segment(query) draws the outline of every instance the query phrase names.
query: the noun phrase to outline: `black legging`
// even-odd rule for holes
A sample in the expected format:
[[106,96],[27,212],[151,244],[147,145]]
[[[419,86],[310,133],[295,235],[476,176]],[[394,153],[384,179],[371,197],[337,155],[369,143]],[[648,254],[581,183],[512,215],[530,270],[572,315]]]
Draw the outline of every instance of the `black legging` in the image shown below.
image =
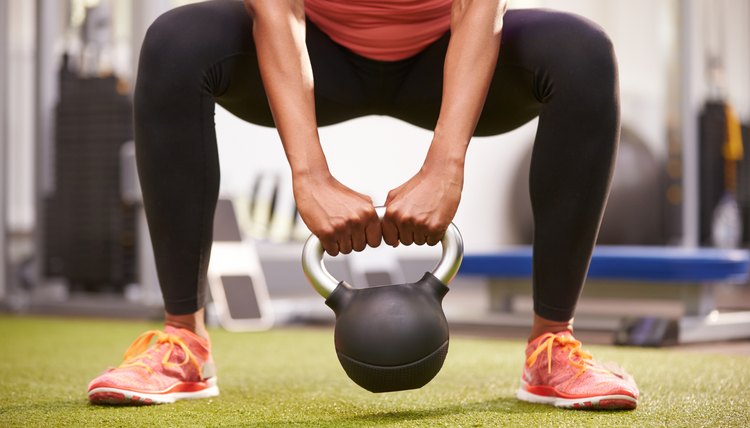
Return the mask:
[[[619,136],[619,109],[617,68],[611,43],[599,27],[575,15],[546,10],[509,10],[505,16],[499,60],[475,135],[495,135],[510,131],[539,116],[530,174],[530,188],[534,219],[534,252],[533,273],[534,309],[538,316],[564,322],[572,317],[585,278],[606,200]],[[218,196],[220,174],[214,125],[215,102],[245,121],[273,127],[273,121],[261,81],[252,34],[252,21],[239,1],[218,1],[186,5],[163,14],[148,30],[142,49],[135,93],[135,128],[138,168],[166,311],[175,315],[196,312],[205,302],[207,269],[212,241],[213,215]],[[394,62],[380,62],[359,56],[336,44],[308,21],[307,42],[315,80],[315,100],[318,124],[323,126],[370,114],[388,115],[430,130],[435,127],[441,101],[442,73],[449,33],[414,57]]]

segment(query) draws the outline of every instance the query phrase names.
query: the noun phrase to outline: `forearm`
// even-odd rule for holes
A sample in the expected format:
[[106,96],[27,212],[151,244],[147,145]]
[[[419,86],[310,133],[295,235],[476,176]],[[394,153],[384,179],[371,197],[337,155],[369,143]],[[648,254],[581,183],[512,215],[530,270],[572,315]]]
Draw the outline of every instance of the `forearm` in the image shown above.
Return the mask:
[[314,86],[312,69],[305,43],[305,22],[303,0],[245,0],[246,8],[253,18],[253,32],[261,75],[268,100],[283,146],[294,176],[300,176],[315,173],[328,173],[327,164],[318,138],[314,101]]
[[451,36],[444,65],[443,98],[432,144],[428,153],[426,164],[462,166],[470,139],[478,122],[495,68],[499,50],[503,15],[506,8],[506,2],[502,0],[454,0],[451,21]]

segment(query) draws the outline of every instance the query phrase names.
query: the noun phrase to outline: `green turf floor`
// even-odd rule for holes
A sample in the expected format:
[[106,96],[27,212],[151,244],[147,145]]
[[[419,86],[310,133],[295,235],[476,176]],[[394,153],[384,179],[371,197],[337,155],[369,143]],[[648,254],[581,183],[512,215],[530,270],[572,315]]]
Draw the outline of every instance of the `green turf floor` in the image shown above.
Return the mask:
[[521,370],[523,342],[454,338],[443,370],[430,384],[420,390],[386,394],[373,394],[359,388],[346,377],[335,357],[330,329],[280,329],[269,332],[241,334],[213,331],[215,358],[219,365],[220,396],[211,400],[183,401],[172,405],[114,408],[88,405],[85,395],[87,382],[107,366],[117,364],[125,348],[141,331],[156,325],[130,322],[0,317],[0,427],[25,426],[35,427],[56,426],[94,427],[99,426],[144,427],[209,426],[342,426],[510,427],[649,426],[750,426],[750,358],[689,354],[680,351],[589,347],[598,359],[618,362],[635,376],[643,393],[638,410],[626,412],[572,411],[519,402],[513,397]]

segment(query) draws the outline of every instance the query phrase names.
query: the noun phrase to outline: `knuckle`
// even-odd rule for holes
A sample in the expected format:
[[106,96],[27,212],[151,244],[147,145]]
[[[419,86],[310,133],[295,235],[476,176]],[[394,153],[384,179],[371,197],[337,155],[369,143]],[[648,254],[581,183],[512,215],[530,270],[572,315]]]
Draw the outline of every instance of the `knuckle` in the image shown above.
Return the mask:
[[365,209],[361,209],[356,212],[350,216],[346,219],[346,223],[348,227],[353,228],[358,227],[365,224],[370,217],[369,212]]
[[429,232],[432,233],[442,234],[447,229],[447,225],[443,224],[442,222],[434,221],[429,221],[425,224]]
[[335,217],[330,220],[330,226],[332,229],[337,230],[341,229],[346,224],[346,220],[343,219],[339,217]]
[[320,237],[321,240],[329,240],[334,236],[336,232],[334,228],[329,226],[325,226],[325,227],[320,228],[317,234],[316,232],[316,235]]

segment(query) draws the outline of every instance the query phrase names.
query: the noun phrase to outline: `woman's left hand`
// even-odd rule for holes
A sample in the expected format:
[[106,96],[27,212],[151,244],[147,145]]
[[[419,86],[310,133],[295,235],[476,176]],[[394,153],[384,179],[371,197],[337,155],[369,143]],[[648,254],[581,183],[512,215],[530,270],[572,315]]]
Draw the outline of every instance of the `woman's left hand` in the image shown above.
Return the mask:
[[463,165],[450,167],[444,164],[442,168],[429,168],[425,166],[414,176],[402,185],[390,191],[385,203],[386,211],[382,223],[383,238],[386,244],[396,247],[399,242],[408,245],[415,243],[419,245],[435,245],[440,242],[449,225],[456,213],[460,201],[463,182]]

